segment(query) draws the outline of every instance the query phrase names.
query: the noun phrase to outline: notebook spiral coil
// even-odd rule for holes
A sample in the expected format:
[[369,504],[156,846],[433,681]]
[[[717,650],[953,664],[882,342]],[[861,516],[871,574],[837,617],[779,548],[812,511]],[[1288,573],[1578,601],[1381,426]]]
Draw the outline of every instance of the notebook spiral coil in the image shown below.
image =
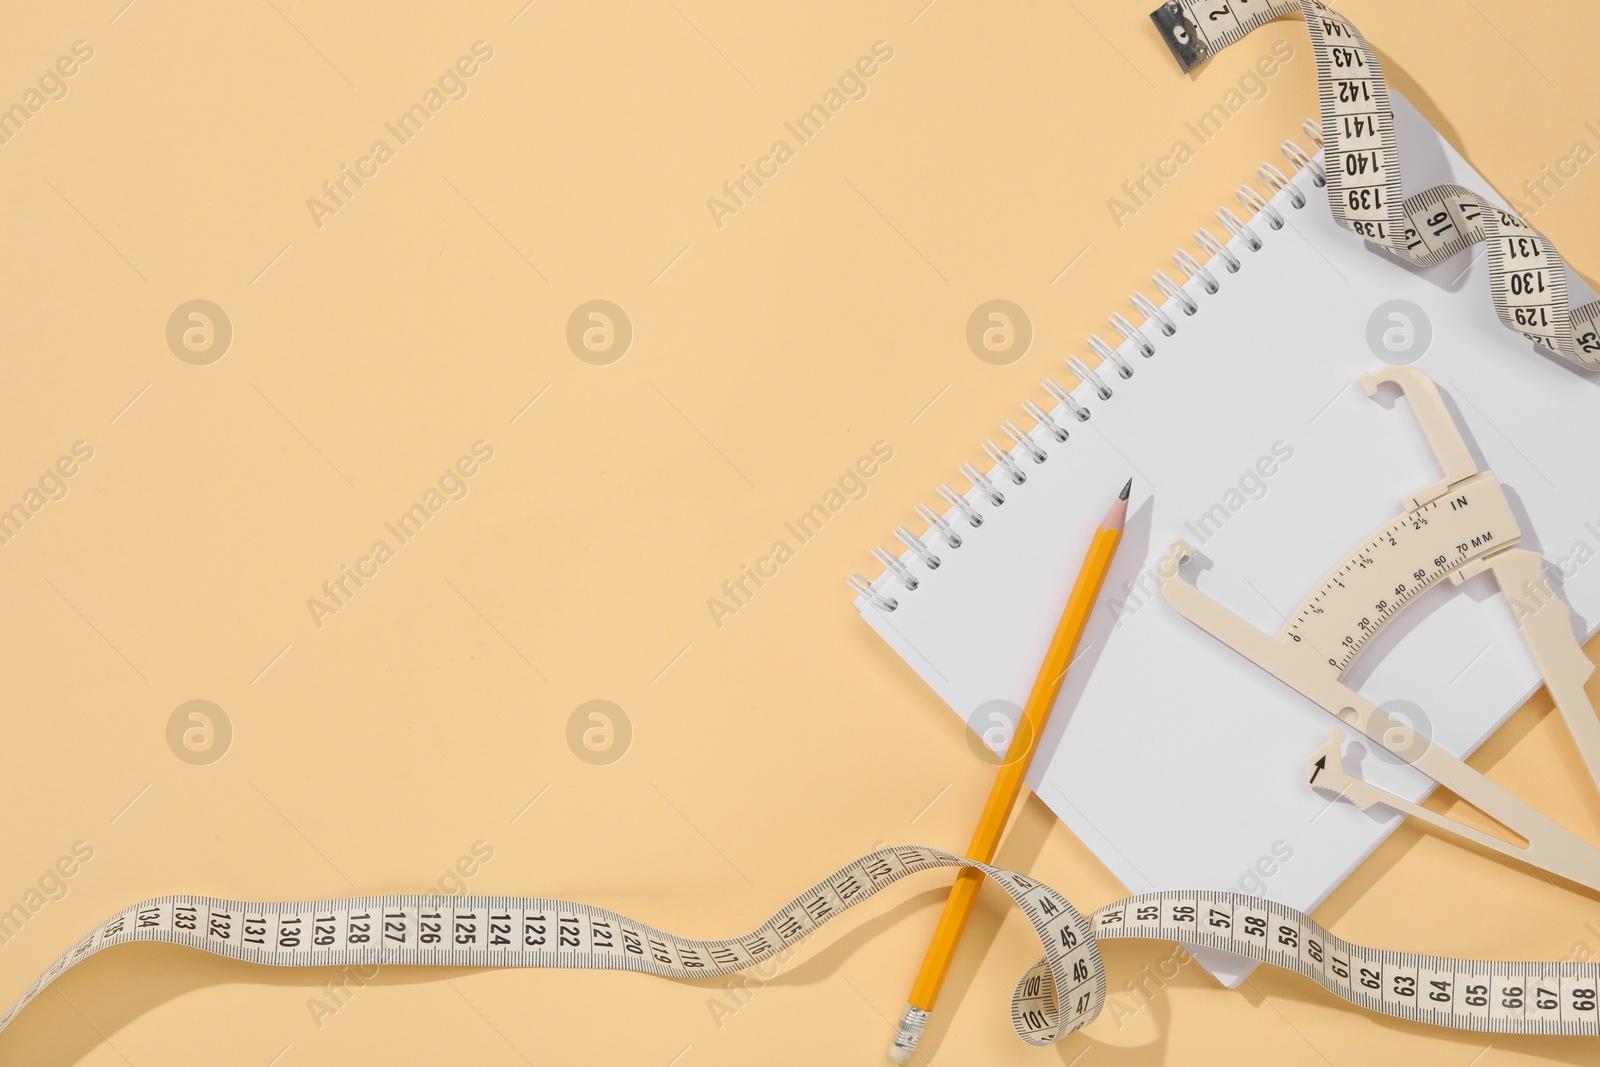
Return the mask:
[[[915,509],[928,528],[920,537],[902,524],[893,533],[905,550],[901,556],[876,546],[872,554],[892,580],[903,593],[914,594],[924,580],[913,569],[931,573],[941,565],[940,552],[959,551],[965,542],[962,526],[974,531],[986,522],[978,503],[1001,509],[1011,488],[1026,485],[1029,466],[1046,463],[1051,455],[1045,446],[1067,444],[1073,422],[1089,421],[1093,413],[1063,386],[1047,376],[1041,386],[1056,406],[1052,411],[1029,398],[1020,404],[1035,426],[1025,433],[1009,418],[1000,424],[1010,448],[985,439],[981,447],[993,465],[987,475],[968,462],[960,471],[971,487],[964,494],[943,483],[936,492],[951,509],[942,515],[923,503]],[[1186,284],[1193,281],[1205,296],[1218,294],[1225,283],[1206,263],[1219,262],[1226,276],[1244,270],[1244,260],[1227,246],[1236,237],[1250,253],[1261,250],[1260,224],[1275,232],[1284,226],[1285,217],[1271,201],[1283,190],[1291,210],[1303,210],[1308,200],[1277,165],[1264,162],[1257,171],[1266,194],[1247,181],[1235,193],[1248,216],[1246,221],[1225,206],[1214,213],[1227,236],[1220,239],[1204,226],[1194,233],[1194,242],[1204,255],[1204,263],[1184,247],[1171,256]],[[1093,334],[1085,342],[1100,361],[1093,369],[1072,354],[1063,361],[1079,382],[1089,385],[1100,402],[1115,402],[1114,381],[1131,378],[1137,369],[1118,349],[1130,344],[1144,359],[1156,356],[1159,344],[1150,337],[1157,330],[1162,338],[1175,336],[1181,326],[1160,304],[1136,289],[1128,300],[1143,321],[1141,328],[1120,312],[1107,317],[1119,340],[1115,345]],[[1310,118],[1301,127],[1315,148],[1310,153],[1295,140],[1285,140],[1279,148],[1293,174],[1306,173],[1317,188],[1326,186],[1320,126]],[[1185,318],[1199,314],[1202,305],[1164,270],[1156,270],[1151,280],[1164,301],[1173,302]],[[848,578],[850,589],[882,612],[896,611],[899,598],[857,573]]]

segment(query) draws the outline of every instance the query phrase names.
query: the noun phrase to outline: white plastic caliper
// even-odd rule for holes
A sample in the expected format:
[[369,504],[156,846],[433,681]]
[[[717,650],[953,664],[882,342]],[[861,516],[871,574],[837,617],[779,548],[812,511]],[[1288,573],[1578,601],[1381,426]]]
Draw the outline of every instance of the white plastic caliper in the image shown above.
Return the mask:
[[1431,379],[1413,366],[1393,366],[1359,377],[1369,397],[1386,381],[1401,388],[1443,468],[1445,477],[1403,501],[1407,509],[1338,563],[1306,598],[1275,637],[1262,632],[1178,576],[1179,566],[1195,554],[1193,546],[1178,538],[1160,571],[1163,597],[1184,617],[1528,841],[1524,847],[1441,815],[1345,772],[1339,756],[1345,733],[1337,728],[1307,762],[1308,782],[1317,789],[1336,792],[1364,809],[1379,803],[1502,854],[1600,891],[1600,851],[1436,744],[1416,745],[1414,731],[1343,683],[1354,660],[1388,622],[1442,578],[1458,584],[1485,571],[1493,574],[1503,593],[1543,590],[1528,609],[1519,608],[1518,624],[1592,778],[1600,784],[1600,721],[1583,688],[1594,667],[1575,637],[1568,607],[1547,587],[1542,556],[1519,545],[1521,534],[1504,491],[1493,472],[1479,470]]

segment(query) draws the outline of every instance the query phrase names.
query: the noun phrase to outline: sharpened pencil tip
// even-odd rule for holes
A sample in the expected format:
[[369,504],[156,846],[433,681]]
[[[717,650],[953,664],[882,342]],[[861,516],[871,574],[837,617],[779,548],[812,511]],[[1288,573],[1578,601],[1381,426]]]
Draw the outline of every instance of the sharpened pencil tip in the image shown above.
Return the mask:
[[1131,490],[1132,480],[1130,479],[1110,508],[1101,524],[1101,528],[1109,530],[1123,530],[1129,505],[1129,497]]

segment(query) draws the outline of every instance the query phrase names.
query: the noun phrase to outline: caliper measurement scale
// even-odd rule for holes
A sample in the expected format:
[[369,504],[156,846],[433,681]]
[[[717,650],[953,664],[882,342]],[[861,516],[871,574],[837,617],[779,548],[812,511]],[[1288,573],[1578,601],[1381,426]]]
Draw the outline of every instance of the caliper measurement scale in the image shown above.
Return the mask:
[[1501,484],[1493,473],[1479,470],[1432,381],[1414,366],[1396,366],[1360,376],[1369,397],[1384,383],[1399,385],[1445,471],[1443,478],[1405,500],[1406,511],[1335,566],[1275,638],[1259,630],[1178,576],[1179,565],[1196,551],[1179,538],[1160,571],[1163,596],[1180,614],[1526,840],[1525,848],[1443,816],[1345,772],[1339,755],[1345,733],[1337,728],[1306,763],[1309,785],[1340,794],[1364,809],[1380,803],[1485,847],[1600,891],[1600,851],[1437,745],[1414,746],[1415,733],[1344,683],[1344,675],[1385,625],[1441,579],[1457,583],[1490,572],[1508,597],[1543,589],[1517,610],[1517,622],[1592,778],[1600,784],[1600,722],[1582,687],[1594,668],[1576,640],[1568,608],[1548,589],[1541,555],[1519,545],[1522,535]]
[[[708,979],[756,966],[803,943],[823,925],[907,876],[938,868],[975,868],[1009,896],[1038,936],[1045,954],[1023,973],[1012,994],[1009,1014],[1016,1034],[1029,1045],[1044,1046],[1092,1022],[1106,1001],[1107,979],[1097,940],[1153,937],[1223,950],[1301,974],[1340,998],[1374,1013],[1477,1032],[1600,1036],[1600,964],[1458,959],[1360,946],[1341,939],[1304,914],[1275,901],[1213,890],[1164,890],[1113,902],[1084,918],[1057,890],[1033,878],[935,849],[913,845],[884,848],[855,860],[805,891],[746,935],[720,939],[685,938],[593,904],[551,898],[388,896],[302,902],[245,902],[198,896],[163,896],[124,909],[80,939],[39,976],[0,1020],[0,1031],[67,970],[107,949],[134,942],[166,942],[266,966],[449,966],[627,970],[672,979]],[[1308,762],[1308,780],[1366,807],[1380,803],[1592,888],[1600,888],[1600,852],[1436,745],[1410,757],[1402,748],[1411,732],[1343,684],[1343,674],[1385,623],[1442,578],[1458,582],[1488,570],[1506,591],[1541,587],[1542,559],[1523,547],[1505,494],[1492,474],[1478,471],[1429,378],[1412,367],[1397,367],[1361,377],[1369,395],[1384,381],[1402,386],[1446,470],[1444,479],[1407,500],[1405,512],[1332,570],[1277,638],[1263,633],[1177,577],[1175,564],[1194,552],[1180,540],[1162,571],[1163,596],[1182,614],[1529,841],[1524,849],[1428,811],[1344,773],[1339,760],[1340,730]],[[1517,620],[1592,773],[1600,753],[1600,724],[1582,689],[1593,668],[1574,638],[1567,608],[1551,594]],[[626,994],[613,1000],[619,1018],[631,1010]]]
[[[704,979],[748,968],[803,942],[822,925],[907,876],[936,868],[978,868],[1016,904],[1039,937],[1045,954],[1024,973],[1011,998],[1012,1026],[1029,1045],[1044,1045],[1091,1022],[1105,1000],[1106,979],[1095,939],[1156,937],[1225,950],[1301,974],[1354,1005],[1392,1017],[1481,1032],[1600,1036],[1600,964],[1491,961],[1435,957],[1351,944],[1286,905],[1229,892],[1175,889],[1106,904],[1086,921],[1059,892],[1033,878],[922,846],[894,846],[860,858],[809,888],[747,935],[716,940],[680,937],[592,904],[543,898],[378,896],[341,900],[251,903],[196,896],[160,897],[124,909],[80,939],[39,976],[0,1021],[0,1031],[62,973],[106,948],[134,942],[169,942],[262,966],[394,965],[622,969],[676,979]],[[1307,762],[1308,781],[1366,807],[1380,803],[1592,888],[1600,888],[1600,852],[1435,745],[1409,755],[1410,731],[1343,684],[1344,674],[1391,618],[1444,578],[1457,583],[1489,571],[1505,592],[1543,591],[1517,620],[1591,775],[1600,781],[1600,725],[1582,687],[1594,669],[1574,637],[1569,612],[1544,581],[1542,558],[1524,548],[1507,500],[1494,475],[1477,470],[1430,381],[1412,368],[1396,368],[1362,378],[1369,394],[1385,380],[1402,386],[1442,462],[1446,478],[1406,501],[1403,514],[1331,571],[1277,637],[1264,634],[1178,578],[1175,565],[1195,551],[1180,540],[1162,572],[1163,595],[1178,611],[1344,721],[1527,839],[1523,849],[1428,811],[1343,772],[1339,729]],[[1600,371],[1600,301],[1571,307],[1560,253],[1542,234],[1472,190],[1445,184],[1404,197],[1394,123],[1379,58],[1350,20],[1317,0],[1169,0],[1151,16],[1186,72],[1275,17],[1302,13],[1316,62],[1324,164],[1317,171],[1339,225],[1419,265],[1436,263],[1483,241],[1495,311],[1505,325],[1587,369]],[[621,996],[609,1006],[626,1019],[631,1004]]]
[[1516,543],[1521,535],[1500,484],[1493,474],[1484,472],[1451,487],[1446,494],[1400,516],[1339,565],[1292,617],[1285,631],[1291,640],[1343,673],[1378,632],[1408,603],[1441,580],[1458,572],[1465,563]]

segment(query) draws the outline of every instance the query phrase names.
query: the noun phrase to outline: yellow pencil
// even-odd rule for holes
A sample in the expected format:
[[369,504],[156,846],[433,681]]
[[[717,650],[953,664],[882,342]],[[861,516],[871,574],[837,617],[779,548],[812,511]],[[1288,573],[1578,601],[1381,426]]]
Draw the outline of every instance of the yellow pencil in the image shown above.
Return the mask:
[[[1022,752],[1007,752],[966,853],[967,857],[985,863],[992,862],[1040,737],[1121,540],[1131,488],[1130,479],[1097,529],[1025,706],[1011,743],[1023,745]],[[976,900],[984,876],[973,869],[959,871],[912,990],[905,1015],[888,1053],[895,1064],[908,1064],[918,1044]]]

